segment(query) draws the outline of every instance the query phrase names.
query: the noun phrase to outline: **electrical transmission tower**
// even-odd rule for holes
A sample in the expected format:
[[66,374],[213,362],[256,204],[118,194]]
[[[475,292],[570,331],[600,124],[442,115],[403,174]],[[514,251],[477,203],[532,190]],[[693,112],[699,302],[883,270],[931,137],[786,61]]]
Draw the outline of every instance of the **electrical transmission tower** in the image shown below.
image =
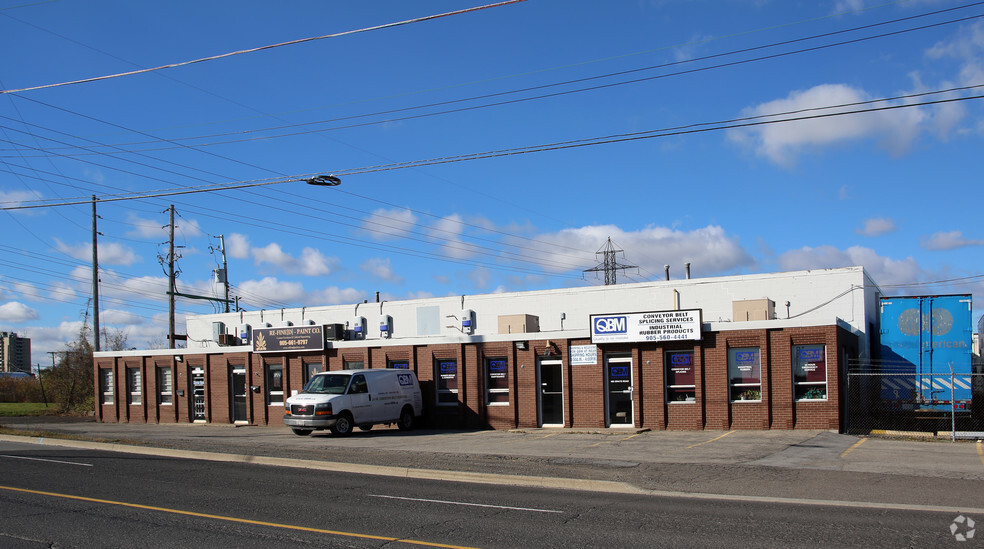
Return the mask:
[[618,270],[623,270],[638,267],[633,265],[625,265],[617,263],[616,254],[622,252],[624,258],[624,250],[616,249],[609,236],[605,245],[595,254],[604,256],[600,264],[592,268],[584,270],[584,272],[598,272],[603,271],[605,274],[605,285],[612,285],[616,284],[616,274]]

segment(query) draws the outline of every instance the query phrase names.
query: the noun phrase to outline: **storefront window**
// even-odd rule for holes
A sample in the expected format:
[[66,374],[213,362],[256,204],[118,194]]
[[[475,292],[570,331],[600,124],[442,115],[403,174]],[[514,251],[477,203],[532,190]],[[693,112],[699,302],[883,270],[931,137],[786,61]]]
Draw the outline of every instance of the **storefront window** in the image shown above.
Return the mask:
[[794,380],[794,399],[799,400],[827,400],[827,372],[824,345],[799,345],[792,347],[792,364]]
[[667,396],[667,402],[695,402],[696,391],[695,384],[695,371],[693,361],[694,354],[691,350],[687,352],[667,352],[665,357]]
[[355,360],[351,361],[345,360],[343,363],[343,368],[347,370],[364,369],[364,362],[360,360]]
[[730,397],[732,401],[761,401],[761,360],[759,348],[729,348],[728,353],[728,362]]
[[283,405],[284,401],[284,393],[283,368],[282,364],[266,364],[267,401],[269,405]]
[[99,371],[100,395],[100,400],[101,404],[114,404],[114,393],[113,370],[108,368],[100,368]]
[[308,381],[317,374],[322,371],[322,364],[319,362],[314,362],[312,363],[304,363],[303,369],[304,377],[303,384],[306,385]]
[[458,379],[457,364],[456,360],[435,360],[435,378],[437,381],[437,405],[442,406],[458,405]]
[[170,367],[158,367],[157,373],[158,401],[160,405],[172,405],[173,401],[172,378],[172,371]]
[[127,368],[127,383],[128,403],[134,405],[138,405],[142,404],[141,372],[139,368]]
[[508,362],[506,358],[486,358],[486,368],[487,405],[507,405],[509,402],[509,387]]
[[403,369],[409,369],[409,360],[390,360],[386,363],[388,368]]

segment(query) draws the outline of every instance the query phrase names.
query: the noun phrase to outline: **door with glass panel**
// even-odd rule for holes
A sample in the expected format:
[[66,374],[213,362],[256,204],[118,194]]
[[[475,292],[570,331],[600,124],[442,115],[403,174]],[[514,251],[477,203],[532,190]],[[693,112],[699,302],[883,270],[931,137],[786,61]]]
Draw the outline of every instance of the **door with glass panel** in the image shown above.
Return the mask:
[[248,422],[247,413],[247,407],[248,389],[246,381],[246,369],[238,367],[231,370],[231,383],[233,403],[232,410],[232,418],[233,422]]
[[606,392],[607,424],[612,427],[629,427],[634,426],[634,414],[632,376],[632,361],[630,356],[618,356],[614,355],[606,357],[605,363],[606,381]]
[[563,371],[562,360],[543,360],[538,363],[537,379],[539,384],[538,404],[539,426],[564,426]]

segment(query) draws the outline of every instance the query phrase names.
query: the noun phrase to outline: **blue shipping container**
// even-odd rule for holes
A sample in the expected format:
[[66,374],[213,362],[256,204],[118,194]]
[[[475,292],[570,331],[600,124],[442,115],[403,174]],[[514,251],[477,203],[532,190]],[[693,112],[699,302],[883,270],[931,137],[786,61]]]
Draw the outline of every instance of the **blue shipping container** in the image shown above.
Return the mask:
[[971,402],[972,336],[972,299],[970,294],[908,297],[884,297],[880,299],[880,361],[882,376],[881,393],[883,401],[889,408],[922,411],[969,411]]

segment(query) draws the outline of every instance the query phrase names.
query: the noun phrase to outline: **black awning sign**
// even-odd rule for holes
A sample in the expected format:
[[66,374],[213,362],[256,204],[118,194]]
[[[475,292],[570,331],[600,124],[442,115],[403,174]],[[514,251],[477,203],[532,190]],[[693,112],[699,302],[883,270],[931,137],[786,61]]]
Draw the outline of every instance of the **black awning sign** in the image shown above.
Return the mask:
[[306,351],[319,351],[324,349],[324,334],[322,326],[302,326],[298,327],[264,328],[253,329],[253,351],[258,353],[265,352]]

